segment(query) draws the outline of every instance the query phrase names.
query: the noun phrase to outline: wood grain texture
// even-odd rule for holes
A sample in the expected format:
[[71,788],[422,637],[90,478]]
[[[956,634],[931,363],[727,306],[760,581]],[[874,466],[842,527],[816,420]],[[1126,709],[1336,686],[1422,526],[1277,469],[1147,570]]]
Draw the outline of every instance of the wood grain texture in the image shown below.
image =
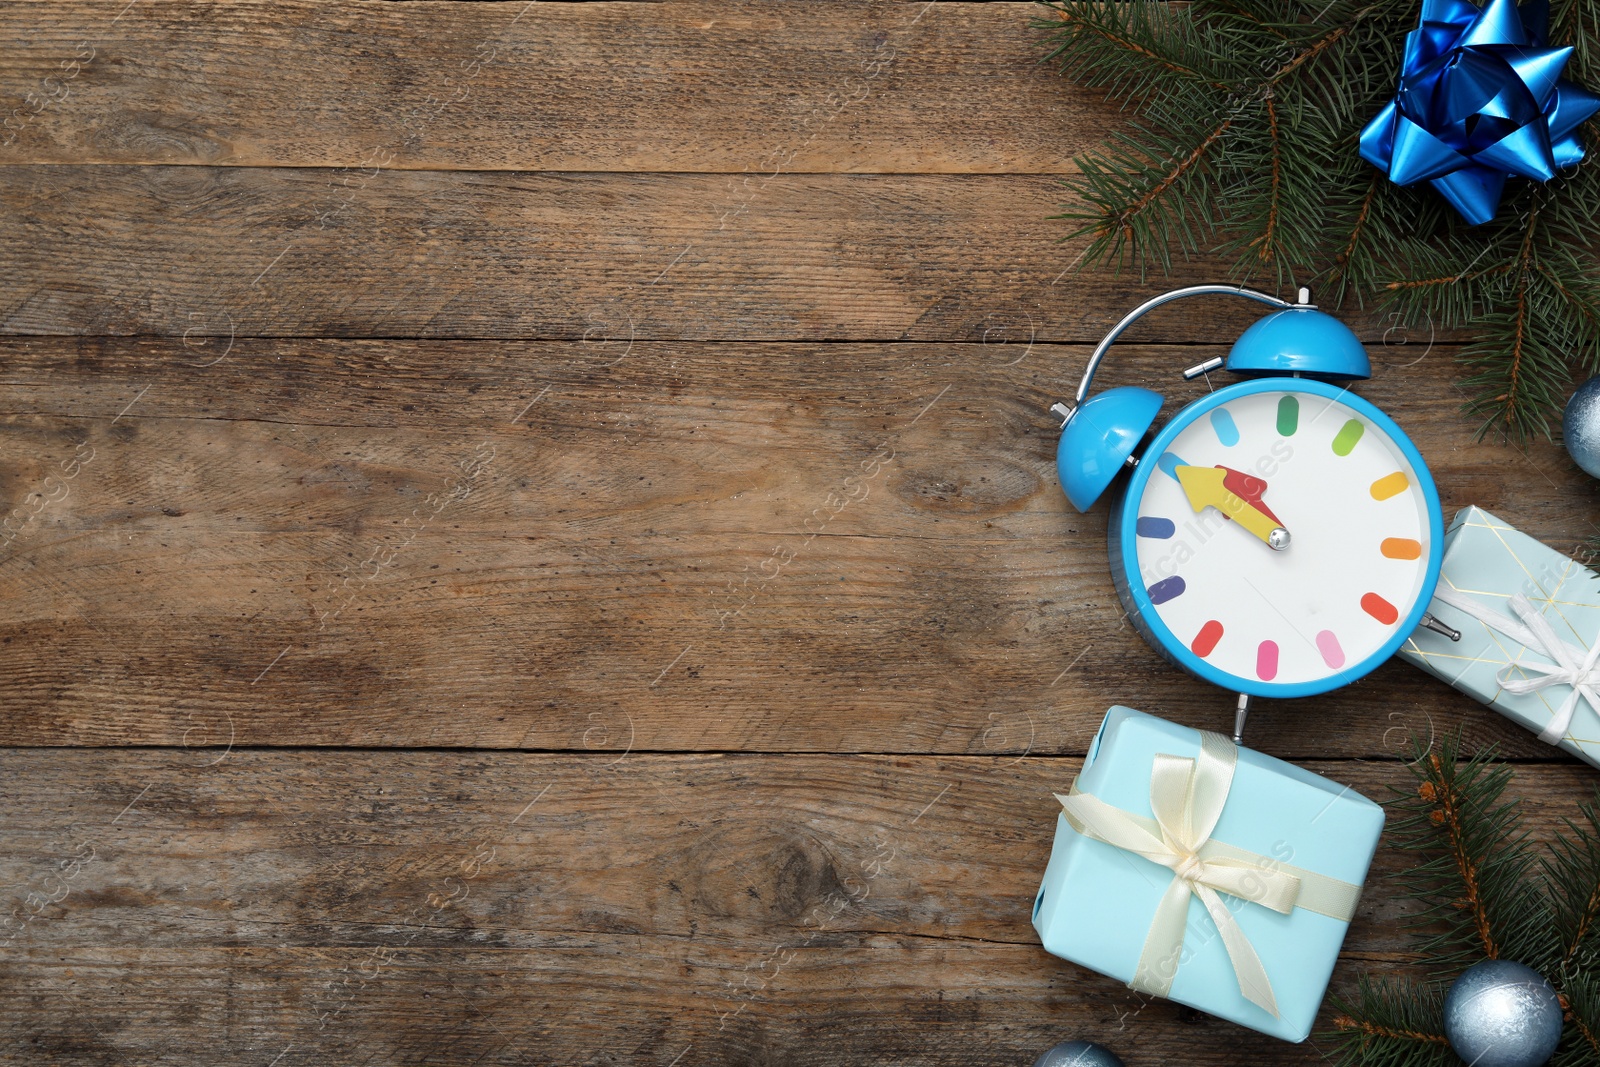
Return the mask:
[[1032,3],[901,3],[388,3],[312,0],[197,5],[179,0],[142,0],[118,19],[119,4],[72,2],[0,6],[0,97],[10,126],[0,130],[0,163],[157,163],[418,169],[713,172],[1058,173],[1120,120],[1092,95],[1035,69],[1042,55]]
[[[0,740],[14,744],[176,744],[195,727],[230,731],[238,743],[971,753],[1082,752],[1106,706],[1119,701],[1211,727],[1227,718],[1227,697],[1161,663],[1125,622],[1108,574],[1104,508],[1076,515],[1054,481],[1054,422],[1043,414],[1087,357],[1085,348],[1034,345],[787,345],[240,341],[12,340],[0,345],[8,449],[0,477],[16,533],[0,560],[0,591],[9,606],[0,653]],[[1395,416],[1420,442],[1451,513],[1474,502],[1569,550],[1596,502],[1558,449],[1475,445],[1457,410],[1452,353],[1439,349],[1412,367],[1397,361],[1359,391]],[[1380,756],[1395,751],[1398,723],[1457,725],[1529,758],[1549,754],[1537,741],[1415,668],[1396,662],[1354,688],[1257,712],[1251,740],[1281,756]],[[1131,346],[1108,366],[1106,382],[1145,383],[1186,398],[1204,390],[1176,380],[1176,370],[1214,350]]]
[[[401,172],[358,174],[301,169],[73,166],[0,167],[0,333],[201,336],[292,336],[768,340],[981,340],[997,337],[1092,343],[1129,310],[1160,289],[1221,277],[1215,264],[1188,263],[1172,280],[1073,270],[1079,246],[1060,243],[1070,227],[1049,219],[1063,193],[1055,179],[1035,176],[783,174],[745,190],[742,179],[708,175]],[[1152,314],[1129,338],[1173,342],[1233,338],[1257,315],[1245,301],[1215,298]],[[1353,312],[1348,321],[1374,343],[1397,335],[1395,322]],[[1410,329],[1413,338],[1431,335],[1425,322]]]
[[[43,1060],[229,1064],[414,1063],[440,1064],[581,1062],[852,1065],[867,1062],[1017,1065],[1069,1033],[1106,1041],[1132,1064],[1322,1063],[1316,1044],[1293,1047],[1151,1000],[1040,950],[1028,920],[1057,810],[1051,797],[1078,769],[1073,759],[795,756],[530,756],[502,753],[233,752],[212,766],[210,753],[87,752],[12,752],[0,757],[7,819],[8,947],[0,957],[10,1048],[30,1048]],[[1402,968],[1406,959],[1391,882],[1399,858],[1382,850],[1335,979],[1347,991],[1358,973]],[[1535,839],[1546,839],[1593,786],[1593,771],[1572,764],[1519,766],[1515,785]],[[1309,764],[1378,799],[1414,782],[1401,764]]]
[[[1229,699],[1160,663],[1124,621],[1107,572],[1104,507],[1078,516],[1055,487],[1053,402],[1069,392],[1093,342],[1126,310],[1169,283],[1217,280],[1216,263],[1188,263],[1173,280],[1074,272],[1057,175],[1120,118],[1041,67],[1024,3],[606,3],[67,1],[0,5],[0,365],[0,1062],[36,1065],[1023,1064],[1068,1035],[1104,1040],[1130,1064],[1321,1063],[1316,1044],[1291,1047],[1165,1004],[1042,953],[1027,921],[1062,788],[1109,704],[1126,703],[1204,728],[1229,726]],[[1411,735],[1459,730],[1514,757],[1531,831],[1542,840],[1592,790],[1595,775],[1415,668],[1393,662],[1342,693],[1258,707],[1248,740],[1380,799],[1410,780],[1395,758]],[[1426,455],[1449,510],[1476,502],[1565,551],[1600,522],[1593,484],[1549,443],[1521,450],[1471,440],[1449,336],[1351,311],[1379,370],[1359,391],[1397,417]],[[1141,323],[1100,380],[1167,391],[1170,411],[1205,388],[1175,377],[1250,322],[1252,308],[1204,301]],[[1381,852],[1334,987],[1406,964],[1393,855]]]

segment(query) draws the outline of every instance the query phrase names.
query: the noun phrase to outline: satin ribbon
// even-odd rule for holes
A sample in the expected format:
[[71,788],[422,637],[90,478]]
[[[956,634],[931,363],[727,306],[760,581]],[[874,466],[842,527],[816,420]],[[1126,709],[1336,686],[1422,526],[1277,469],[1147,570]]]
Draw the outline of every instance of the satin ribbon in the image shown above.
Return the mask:
[[1198,897],[1216,926],[1244,997],[1277,1018],[1276,998],[1262,962],[1221,894],[1226,894],[1287,914],[1297,907],[1348,922],[1354,915],[1360,887],[1287,864],[1210,838],[1227,800],[1237,761],[1236,747],[1220,734],[1202,732],[1202,747],[1196,759],[1156,754],[1149,788],[1154,819],[1134,815],[1079,790],[1075,779],[1068,795],[1056,794],[1070,826],[1079,834],[1112,845],[1172,870],[1174,876],[1156,909],[1130,987],[1156,996],[1167,997],[1182,958],[1190,896]]
[[[1557,685],[1571,686],[1572,690],[1538,738],[1551,745],[1560,744],[1569,730],[1580,699],[1586,700],[1600,714],[1600,638],[1588,651],[1559,637],[1546,619],[1522,592],[1510,597],[1509,605],[1518,619],[1512,619],[1455,590],[1441,587],[1435,590],[1435,598],[1474,618],[1521,645],[1554,660],[1554,664],[1519,660],[1508,664],[1497,676],[1496,681],[1508,693],[1524,695]],[[1514,670],[1530,675],[1525,678],[1509,677]]]
[[1574,49],[1548,47],[1549,0],[1531,0],[1519,9],[1514,0],[1489,0],[1481,9],[1463,0],[1423,0],[1418,28],[1407,36],[1397,94],[1360,133],[1359,154],[1401,186],[1428,180],[1470,223],[1481,224],[1494,218],[1506,179],[1513,175],[1546,182],[1560,169],[1576,166],[1586,154],[1577,129],[1600,108],[1600,97],[1560,76]]

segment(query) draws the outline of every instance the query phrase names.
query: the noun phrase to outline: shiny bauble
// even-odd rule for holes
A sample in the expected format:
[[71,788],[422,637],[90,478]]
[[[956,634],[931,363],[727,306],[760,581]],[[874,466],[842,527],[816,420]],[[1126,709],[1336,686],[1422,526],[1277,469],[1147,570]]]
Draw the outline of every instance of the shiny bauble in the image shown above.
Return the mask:
[[1528,967],[1509,960],[1487,960],[1469,968],[1459,976],[1449,990],[1444,1005],[1444,1031],[1453,1049],[1462,1060],[1477,1067],[1542,1067],[1558,1048],[1564,1015],[1557,994],[1542,975]]
[[1563,442],[1567,451],[1578,466],[1593,477],[1600,478],[1600,375],[1588,380],[1575,391],[1564,410],[1562,429]]
[[1124,1067],[1123,1061],[1102,1046],[1088,1042],[1074,1040],[1060,1043],[1043,1053],[1034,1063],[1034,1067]]

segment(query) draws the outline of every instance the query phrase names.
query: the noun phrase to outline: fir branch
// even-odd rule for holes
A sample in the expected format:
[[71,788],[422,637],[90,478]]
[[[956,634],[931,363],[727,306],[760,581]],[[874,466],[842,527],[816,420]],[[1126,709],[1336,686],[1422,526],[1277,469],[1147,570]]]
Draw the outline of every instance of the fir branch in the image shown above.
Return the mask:
[[1499,276],[1508,272],[1513,268],[1513,264],[1501,264],[1494,267],[1477,271],[1465,271],[1453,276],[1404,280],[1390,282],[1384,288],[1390,291],[1420,289],[1459,285],[1462,281],[1470,282]]
[[1567,974],[1563,976],[1561,997],[1568,1029],[1567,1038],[1551,1062],[1552,1067],[1592,1065],[1600,1054],[1600,992],[1592,970],[1585,974]]
[[1270,202],[1263,234],[1250,243],[1256,247],[1259,258],[1264,262],[1271,262],[1275,254],[1275,240],[1280,209],[1280,195],[1282,183],[1281,142],[1275,104],[1270,92],[1264,101],[1268,116],[1271,145],[1271,176],[1269,198]]
[[1367,189],[1350,230],[1350,235],[1342,250],[1337,256],[1329,277],[1330,282],[1341,284],[1347,275],[1348,268],[1359,245],[1372,210],[1374,200],[1385,178],[1380,172],[1374,170],[1370,178]]
[[1555,930],[1564,947],[1559,960],[1561,968],[1600,966],[1600,790],[1594,799],[1580,806],[1580,820],[1564,819],[1568,833],[1557,840],[1543,866],[1553,893]]
[[1532,272],[1533,240],[1537,225],[1539,202],[1536,196],[1526,217],[1524,236],[1515,269],[1516,274],[1514,323],[1507,369],[1508,387],[1505,393],[1495,399],[1502,407],[1499,419],[1506,430],[1512,430],[1516,425],[1520,403],[1522,399],[1524,360],[1528,353],[1529,286]]
[[1228,53],[1217,36],[1160,3],[1113,0],[1079,0],[1075,2],[1042,4],[1054,12],[1054,18],[1037,20],[1034,25],[1059,35],[1059,44],[1044,57],[1044,62],[1059,61],[1062,70],[1084,84],[1107,90],[1113,99],[1125,103],[1174,92],[1191,97],[1197,89],[1228,90],[1227,81],[1208,68]]
[[1275,86],[1311,60],[1346,36],[1351,27],[1346,25],[1338,27],[1311,46],[1304,50],[1282,66],[1269,80],[1269,85]]
[[1559,0],[1551,6],[1551,41],[1573,45],[1575,51],[1568,67],[1568,76],[1593,88],[1593,83],[1600,74],[1600,56],[1595,52],[1600,43],[1600,4],[1592,0]]
[[1542,263],[1536,265],[1536,269],[1545,279],[1572,307],[1580,316],[1596,329],[1600,331],[1600,303],[1593,298],[1585,298],[1569,290],[1561,278]]
[[1334,1024],[1338,1029],[1357,1032],[1365,1038],[1374,1038],[1405,1042],[1430,1043],[1444,1045],[1450,1044],[1445,1034],[1396,1029],[1392,1026],[1357,1019],[1341,1014],[1334,1019]]
[[1568,1021],[1572,1023],[1578,1034],[1589,1046],[1587,1052],[1583,1053],[1584,1060],[1574,1060],[1575,1063],[1586,1063],[1591,1064],[1595,1061],[1591,1057],[1600,1056],[1600,1039],[1597,1040],[1596,1027],[1575,1016],[1571,1016]]
[[[1416,0],[1193,0],[1188,5],[1145,0],[1049,0],[1037,25],[1049,34],[1049,58],[1071,77],[1138,111],[1133,131],[1077,158],[1079,174],[1066,182],[1080,201],[1056,217],[1082,223],[1071,237],[1091,237],[1077,268],[1106,263],[1172,268],[1173,253],[1222,256],[1238,281],[1274,271],[1278,287],[1314,280],[1338,303],[1377,304],[1397,320],[1472,332],[1461,354],[1472,396],[1465,408],[1483,419],[1480,430],[1516,439],[1551,431],[1551,415],[1562,406],[1575,366],[1600,371],[1600,148],[1600,119],[1582,131],[1591,158],[1543,186],[1512,179],[1496,220],[1469,228],[1427,184],[1401,189],[1357,155],[1357,134],[1397,88],[1404,37],[1417,25]],[[1553,0],[1549,43],[1576,47],[1566,76],[1595,89],[1600,78],[1600,0]]]
[[1165,174],[1157,184],[1126,209],[1118,214],[1115,220],[1118,227],[1126,232],[1129,228],[1129,222],[1143,212],[1203,160],[1204,156],[1232,125],[1232,119],[1225,119],[1213,130],[1181,161]]
[[[1163,55],[1120,31],[1116,26],[1079,16],[1068,10],[1061,9],[1059,18],[1066,25],[1080,28],[1084,32],[1135,55],[1142,56],[1156,66],[1186,79],[1195,81],[1217,88],[1227,88],[1223,84],[1209,80],[1198,72]],[[1059,50],[1046,58],[1052,58],[1060,54]]]
[[1287,39],[1287,34],[1275,24],[1265,19],[1242,3],[1231,0],[1193,0],[1198,7],[1243,21],[1281,39]]
[[1577,1017],[1573,1017],[1570,1021],[1573,1023],[1579,1034],[1589,1046],[1589,1053],[1593,1055],[1600,1055],[1600,1041],[1597,1037],[1595,1028]]
[[1412,767],[1419,781],[1414,795],[1406,795],[1397,806],[1402,815],[1393,828],[1398,846],[1418,856],[1420,863],[1399,880],[1405,892],[1425,906],[1414,925],[1424,959],[1443,971],[1482,957],[1516,959],[1534,965],[1555,956],[1548,906],[1531,876],[1536,866],[1514,802],[1500,799],[1511,779],[1510,769],[1492,761],[1493,750],[1462,760],[1459,736],[1441,741],[1435,753],[1418,752]]
[[1512,772],[1487,752],[1463,760],[1459,735],[1441,742],[1437,752],[1414,740],[1411,767],[1418,781],[1415,792],[1397,790],[1395,844],[1415,857],[1415,866],[1398,880],[1406,894],[1424,905],[1423,922],[1413,929],[1424,961],[1444,966],[1430,983],[1359,977],[1353,1000],[1337,1000],[1331,1035],[1339,1062],[1350,1067],[1441,1067],[1460,1064],[1442,1034],[1443,1003],[1448,985],[1463,967],[1487,957],[1518,960],[1547,977],[1561,1000],[1566,1026],[1550,1067],[1592,1067],[1600,1053],[1600,803],[1600,790],[1565,827],[1548,854],[1534,864],[1528,839],[1520,829],[1516,802],[1502,800]]
[[1332,1031],[1318,1036],[1336,1047],[1343,1062],[1388,1067],[1444,1067],[1457,1061],[1441,1028],[1443,988],[1437,984],[1420,985],[1403,979],[1373,979],[1363,975],[1358,979],[1356,996],[1352,1002],[1336,997]]
[[1465,799],[1445,777],[1442,760],[1437,755],[1430,757],[1431,774],[1417,788],[1424,801],[1437,806],[1429,814],[1431,820],[1442,827],[1447,848],[1460,880],[1464,900],[1456,904],[1470,915],[1472,927],[1486,954],[1490,959],[1498,958],[1500,950],[1494,934],[1482,893],[1482,870],[1487,857],[1470,842]]
[[[1089,209],[1055,216],[1083,223],[1071,236],[1089,236],[1091,241],[1085,258],[1140,263],[1153,254],[1165,269],[1170,267],[1170,249],[1175,245],[1186,252],[1197,250],[1200,230],[1183,210],[1206,157],[1230,127],[1232,119],[1223,118],[1216,127],[1205,132],[1195,144],[1176,144],[1153,137],[1142,141],[1131,137],[1119,138],[1117,149],[1098,159],[1082,161],[1083,172],[1075,183]],[[1128,200],[1124,194],[1137,189],[1137,195]],[[1210,221],[1202,212],[1201,227]]]

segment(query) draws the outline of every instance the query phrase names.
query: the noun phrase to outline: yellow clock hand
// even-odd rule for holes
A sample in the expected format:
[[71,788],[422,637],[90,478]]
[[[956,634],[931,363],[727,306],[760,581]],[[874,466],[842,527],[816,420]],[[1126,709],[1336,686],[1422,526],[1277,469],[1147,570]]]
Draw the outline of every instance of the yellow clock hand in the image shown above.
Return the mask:
[[1289,533],[1271,517],[1227,489],[1223,483],[1227,473],[1221,468],[1179,465],[1174,471],[1193,510],[1198,513],[1208,506],[1214,507],[1227,518],[1231,519],[1273,549],[1282,551],[1290,542]]

